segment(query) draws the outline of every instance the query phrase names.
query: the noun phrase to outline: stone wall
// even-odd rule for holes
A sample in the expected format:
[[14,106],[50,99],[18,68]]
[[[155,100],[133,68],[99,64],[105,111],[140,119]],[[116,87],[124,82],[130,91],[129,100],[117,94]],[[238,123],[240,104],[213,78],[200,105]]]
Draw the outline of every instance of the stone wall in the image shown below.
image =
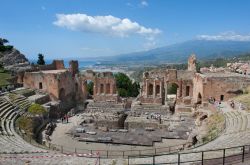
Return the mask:
[[239,74],[230,73],[226,74],[226,73],[218,75],[219,74],[216,73],[208,75],[196,74],[193,81],[194,83],[193,97],[194,95],[193,101],[195,104],[198,100],[199,96],[200,95],[202,99],[202,102],[207,102],[210,97],[212,97],[219,101],[221,100],[226,101],[240,93],[247,87],[250,85],[250,77],[243,76]]
[[75,86],[74,81],[72,81],[71,77],[72,77],[70,72],[66,70],[60,70],[58,71],[54,71],[48,72],[50,71],[30,72],[26,72],[23,79],[24,84],[23,82],[25,88],[28,88],[40,90],[40,91],[48,93],[50,96],[51,100],[55,100],[68,101],[74,100]]

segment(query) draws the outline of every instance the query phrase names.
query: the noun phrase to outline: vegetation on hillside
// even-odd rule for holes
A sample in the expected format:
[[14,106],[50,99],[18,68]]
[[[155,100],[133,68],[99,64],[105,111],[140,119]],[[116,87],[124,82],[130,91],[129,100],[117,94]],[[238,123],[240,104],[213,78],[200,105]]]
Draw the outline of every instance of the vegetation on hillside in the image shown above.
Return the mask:
[[28,108],[28,112],[34,115],[43,115],[47,114],[47,110],[45,108],[38,104],[33,104]]
[[38,55],[38,59],[37,64],[40,65],[45,65],[44,55],[40,53]]
[[139,83],[135,82],[132,82],[132,81],[126,74],[122,73],[119,73],[115,74],[116,84],[117,82],[117,88],[119,96],[124,97],[134,97],[138,96],[140,87]]
[[7,79],[11,78],[11,74],[2,67],[0,67],[0,86],[1,86],[9,85],[9,81],[8,83]]
[[0,38],[0,52],[3,52],[8,51],[13,49],[13,46],[9,45],[4,45],[10,41],[6,40],[8,39]]

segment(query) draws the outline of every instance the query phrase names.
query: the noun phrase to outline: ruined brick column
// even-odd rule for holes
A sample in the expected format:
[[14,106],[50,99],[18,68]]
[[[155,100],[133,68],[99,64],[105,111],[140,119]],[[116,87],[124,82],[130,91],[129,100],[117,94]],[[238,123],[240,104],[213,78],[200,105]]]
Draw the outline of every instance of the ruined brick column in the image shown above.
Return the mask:
[[146,97],[148,97],[148,80],[146,80]]
[[162,99],[162,82],[160,82],[160,96]]
[[107,87],[107,83],[105,82],[104,87],[103,91],[104,89],[104,94],[106,95],[107,94],[106,91]]
[[154,78],[153,91],[153,98],[157,97],[156,96],[156,80]]
[[168,98],[167,97],[167,92],[168,86],[167,82],[164,82],[165,86],[164,89],[165,87],[165,105],[167,105]]
[[93,91],[93,95],[96,95],[97,93],[97,89],[98,91],[96,81],[94,81]]

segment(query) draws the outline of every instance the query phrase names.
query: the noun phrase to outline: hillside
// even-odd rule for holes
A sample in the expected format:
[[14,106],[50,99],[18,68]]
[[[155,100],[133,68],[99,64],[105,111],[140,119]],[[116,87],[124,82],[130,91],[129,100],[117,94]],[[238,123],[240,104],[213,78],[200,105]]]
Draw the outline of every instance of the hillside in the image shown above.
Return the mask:
[[24,63],[28,62],[28,60],[25,56],[12,46],[8,45],[5,44],[8,43],[8,40],[0,38],[0,63],[4,65],[2,66],[16,65],[14,64]]
[[171,45],[142,52],[138,52],[126,54],[119,55],[105,58],[107,59],[104,60],[110,63],[151,63],[157,64],[166,63],[182,63],[186,61],[190,54],[195,53],[199,60],[210,59],[232,57],[240,54],[249,53],[250,51],[250,41],[219,41],[197,40],[191,40],[185,42]]

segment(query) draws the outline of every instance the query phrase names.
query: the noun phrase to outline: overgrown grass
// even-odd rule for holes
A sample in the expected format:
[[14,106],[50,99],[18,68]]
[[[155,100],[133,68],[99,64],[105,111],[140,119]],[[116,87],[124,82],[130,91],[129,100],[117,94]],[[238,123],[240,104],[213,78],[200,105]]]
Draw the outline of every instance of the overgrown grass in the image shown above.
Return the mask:
[[33,135],[33,122],[32,118],[21,116],[22,117],[18,118],[17,122],[20,128],[21,129],[25,131],[28,135]]
[[218,134],[223,130],[224,124],[225,119],[222,113],[217,112],[213,114],[207,119],[207,127],[208,131],[206,135],[202,139],[203,143],[205,143],[217,137]]
[[244,92],[244,94],[237,96],[234,98],[232,99],[243,104],[247,109],[245,110],[250,111],[250,87],[248,87]]
[[2,68],[0,68],[0,86],[4,86],[10,84],[6,79],[11,78],[11,74],[7,71],[6,71]]
[[28,112],[34,115],[46,115],[44,114],[48,113],[46,109],[40,105],[38,104],[33,104],[28,108]]

